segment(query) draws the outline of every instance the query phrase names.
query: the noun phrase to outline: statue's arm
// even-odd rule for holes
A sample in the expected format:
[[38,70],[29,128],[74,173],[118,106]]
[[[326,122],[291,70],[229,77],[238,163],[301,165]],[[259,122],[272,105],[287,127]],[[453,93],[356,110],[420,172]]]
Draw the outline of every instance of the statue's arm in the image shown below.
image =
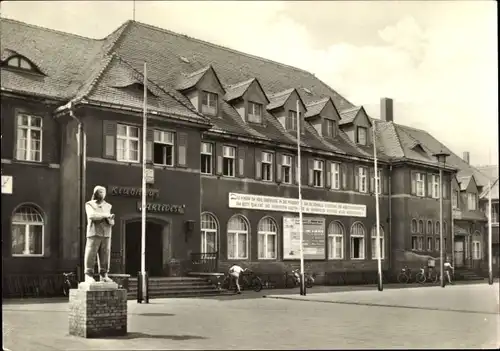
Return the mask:
[[111,215],[107,214],[96,213],[90,204],[87,203],[85,207],[86,209],[87,218],[90,220],[95,221],[96,221],[108,218]]

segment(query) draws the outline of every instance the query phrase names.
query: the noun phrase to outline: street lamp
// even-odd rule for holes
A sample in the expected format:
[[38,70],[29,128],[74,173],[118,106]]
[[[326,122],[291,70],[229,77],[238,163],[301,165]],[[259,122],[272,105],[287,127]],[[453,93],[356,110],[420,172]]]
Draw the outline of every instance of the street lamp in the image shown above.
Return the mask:
[[440,265],[441,277],[440,279],[441,287],[445,288],[444,273],[444,245],[443,222],[443,189],[442,172],[445,167],[446,159],[450,154],[442,151],[441,152],[433,154],[434,157],[436,157],[439,164],[443,166],[439,168],[439,196],[440,218]]

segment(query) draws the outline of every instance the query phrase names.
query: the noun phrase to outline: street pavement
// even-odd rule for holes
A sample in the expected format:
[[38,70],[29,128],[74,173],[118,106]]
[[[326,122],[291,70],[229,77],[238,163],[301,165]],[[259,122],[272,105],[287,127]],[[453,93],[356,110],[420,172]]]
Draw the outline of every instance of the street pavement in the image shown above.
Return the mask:
[[309,290],[307,296],[301,296],[294,290],[283,290],[277,295],[275,290],[261,293],[247,292],[237,296],[204,298],[172,299],[154,299],[148,304],[139,304],[135,301],[128,301],[128,336],[99,339],[85,339],[68,335],[68,303],[48,301],[44,303],[21,303],[14,301],[4,301],[3,314],[4,348],[14,351],[21,350],[54,350],[183,349],[340,349],[407,348],[495,348],[500,346],[499,283],[493,285],[481,284],[456,285],[443,288],[436,286],[400,289],[385,288],[381,293],[373,287],[360,287],[346,291],[326,291],[319,286]]

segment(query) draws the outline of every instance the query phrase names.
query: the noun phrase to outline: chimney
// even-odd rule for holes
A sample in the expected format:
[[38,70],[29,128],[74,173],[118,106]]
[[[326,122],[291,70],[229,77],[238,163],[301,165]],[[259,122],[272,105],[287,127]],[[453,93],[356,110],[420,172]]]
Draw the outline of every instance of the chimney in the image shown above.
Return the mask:
[[380,119],[383,121],[389,122],[393,122],[393,100],[389,98],[381,98],[380,103],[381,112],[380,115]]
[[470,154],[467,150],[466,152],[463,152],[463,159],[468,165],[470,162]]

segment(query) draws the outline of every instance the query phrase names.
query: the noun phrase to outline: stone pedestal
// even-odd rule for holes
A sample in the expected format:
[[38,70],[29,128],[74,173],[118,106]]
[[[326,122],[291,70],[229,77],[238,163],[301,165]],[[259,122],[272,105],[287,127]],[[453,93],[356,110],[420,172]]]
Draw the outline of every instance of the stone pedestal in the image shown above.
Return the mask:
[[111,336],[122,336],[127,334],[127,289],[118,289],[117,283],[98,283],[80,283],[78,289],[71,289],[69,301],[70,306],[69,321],[69,334],[86,338],[95,338]]

